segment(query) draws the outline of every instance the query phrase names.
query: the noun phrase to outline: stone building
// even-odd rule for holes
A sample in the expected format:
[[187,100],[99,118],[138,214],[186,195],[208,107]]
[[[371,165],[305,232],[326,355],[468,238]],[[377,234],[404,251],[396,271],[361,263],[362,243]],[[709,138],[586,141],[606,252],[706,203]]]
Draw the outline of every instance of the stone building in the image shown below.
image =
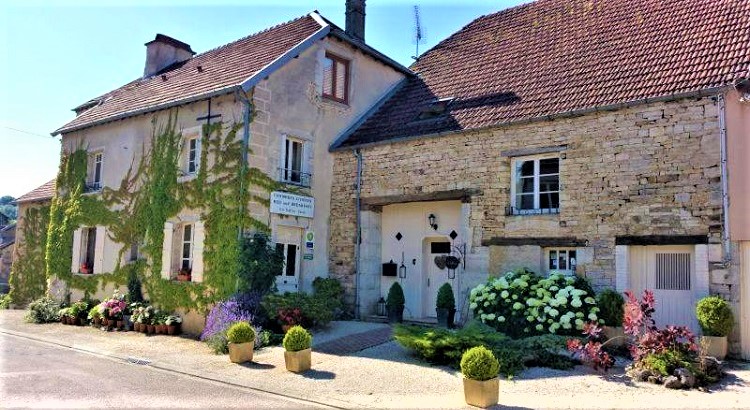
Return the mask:
[[[406,317],[425,321],[435,317],[435,296],[441,283],[452,283],[460,314],[466,317],[468,290],[492,276],[523,266],[543,274],[554,270],[587,277],[597,289],[653,289],[658,301],[657,322],[683,324],[697,330],[693,308],[699,297],[717,293],[732,303],[737,319],[731,351],[750,357],[750,193],[748,161],[750,47],[746,38],[750,12],[749,2],[705,2],[672,0],[657,2],[578,2],[542,0],[478,18],[419,57],[411,68],[417,75],[408,77],[376,105],[369,119],[353,127],[330,147],[335,154],[331,215],[330,263],[332,274],[346,283],[351,301],[363,316],[371,315],[393,282],[399,281],[406,291]],[[462,261],[455,271],[442,268],[435,258],[453,254]],[[384,276],[383,264],[393,262],[400,268],[397,276]]]

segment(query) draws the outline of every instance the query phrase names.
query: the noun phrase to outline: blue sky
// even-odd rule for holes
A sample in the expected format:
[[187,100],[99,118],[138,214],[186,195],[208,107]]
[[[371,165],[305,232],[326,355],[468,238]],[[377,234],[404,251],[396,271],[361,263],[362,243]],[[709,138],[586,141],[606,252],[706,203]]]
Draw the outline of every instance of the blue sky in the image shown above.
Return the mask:
[[[169,35],[189,44],[199,53],[279,23],[295,18],[315,9],[338,25],[344,26],[344,0],[330,0],[313,2],[293,0],[278,1],[236,0],[232,1],[154,0],[117,1],[93,0],[4,0],[0,6],[0,101],[0,195],[18,196],[54,178],[59,160],[59,140],[48,134],[73,118],[72,107],[139,77],[145,61],[145,42],[152,40],[157,32]],[[405,65],[409,65],[415,50],[413,39],[413,5],[419,5],[426,39],[419,49],[423,52],[477,17],[527,2],[523,0],[446,0],[424,1],[369,0],[366,9],[366,39],[369,44]]]

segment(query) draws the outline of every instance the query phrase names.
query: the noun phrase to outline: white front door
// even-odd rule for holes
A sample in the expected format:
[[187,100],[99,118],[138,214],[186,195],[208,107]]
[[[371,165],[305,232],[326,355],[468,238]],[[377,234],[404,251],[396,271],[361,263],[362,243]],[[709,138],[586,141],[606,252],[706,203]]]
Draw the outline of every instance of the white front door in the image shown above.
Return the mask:
[[284,227],[278,227],[276,234],[276,249],[284,254],[284,262],[283,267],[276,277],[276,284],[279,293],[292,292],[298,292],[301,250],[300,249],[302,230],[298,228]]
[[644,289],[648,289],[653,291],[656,302],[654,317],[657,326],[662,327],[669,325],[679,325],[688,327],[698,335],[699,329],[695,316],[696,292],[696,271],[694,246],[688,245],[678,245],[674,246],[631,246],[631,261],[630,265],[632,286],[636,296],[640,298]]
[[451,254],[451,243],[446,240],[439,239],[431,241],[429,239],[425,244],[425,251],[424,268],[425,272],[423,288],[424,289],[423,298],[423,317],[436,318],[436,305],[438,289],[445,283],[450,283],[451,281],[448,277],[448,270],[444,264],[442,270],[436,263],[436,258],[443,258]]
[[750,360],[750,241],[744,241],[740,243],[740,269],[741,281],[740,310],[740,322],[742,357],[746,360]]

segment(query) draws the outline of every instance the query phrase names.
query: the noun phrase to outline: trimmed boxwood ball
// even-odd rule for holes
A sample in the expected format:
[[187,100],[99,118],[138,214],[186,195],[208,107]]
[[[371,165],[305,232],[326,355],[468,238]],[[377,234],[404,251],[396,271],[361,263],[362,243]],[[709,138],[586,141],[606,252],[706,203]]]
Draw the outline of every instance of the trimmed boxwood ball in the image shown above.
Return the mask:
[[599,307],[600,311],[599,317],[603,320],[605,325],[612,327],[621,327],[622,325],[624,313],[624,298],[620,293],[612,289],[606,289],[597,296],[597,306]]
[[247,322],[237,322],[230,326],[227,332],[227,340],[232,343],[236,344],[253,342],[255,339],[255,331],[253,327]]
[[717,336],[721,337],[726,336],[731,332],[734,322],[733,314],[730,306],[725,300],[718,296],[710,296],[704,298],[699,301],[696,307],[696,315],[700,326],[705,336]]
[[304,350],[310,348],[312,343],[312,335],[305,329],[301,326],[297,325],[290,328],[285,335],[282,344],[286,351],[293,352]]
[[445,283],[439,288],[436,303],[436,308],[441,309],[455,309],[455,300],[451,285],[449,283]]
[[403,289],[399,283],[395,282],[390,288],[387,296],[386,305],[390,307],[404,306],[405,302],[405,298],[404,294]]
[[478,346],[470,349],[465,352],[461,359],[460,365],[462,373],[466,378],[481,381],[489,380],[496,377],[499,371],[499,362],[490,350],[483,346]]

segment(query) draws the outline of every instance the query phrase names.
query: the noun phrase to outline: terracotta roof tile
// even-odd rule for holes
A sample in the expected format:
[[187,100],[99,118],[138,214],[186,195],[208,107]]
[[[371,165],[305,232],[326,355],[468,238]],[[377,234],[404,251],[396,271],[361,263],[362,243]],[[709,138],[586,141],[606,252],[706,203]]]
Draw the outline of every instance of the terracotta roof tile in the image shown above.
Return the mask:
[[50,200],[54,196],[55,190],[55,185],[56,181],[54,179],[23,195],[15,200],[16,203],[33,202]]
[[[346,147],[393,139],[478,128],[579,110],[720,87],[748,77],[750,64],[750,0],[541,0],[478,18],[424,54],[411,68],[419,76],[407,79],[402,87],[339,146]],[[418,121],[417,116],[433,99],[455,97],[444,117]]]

